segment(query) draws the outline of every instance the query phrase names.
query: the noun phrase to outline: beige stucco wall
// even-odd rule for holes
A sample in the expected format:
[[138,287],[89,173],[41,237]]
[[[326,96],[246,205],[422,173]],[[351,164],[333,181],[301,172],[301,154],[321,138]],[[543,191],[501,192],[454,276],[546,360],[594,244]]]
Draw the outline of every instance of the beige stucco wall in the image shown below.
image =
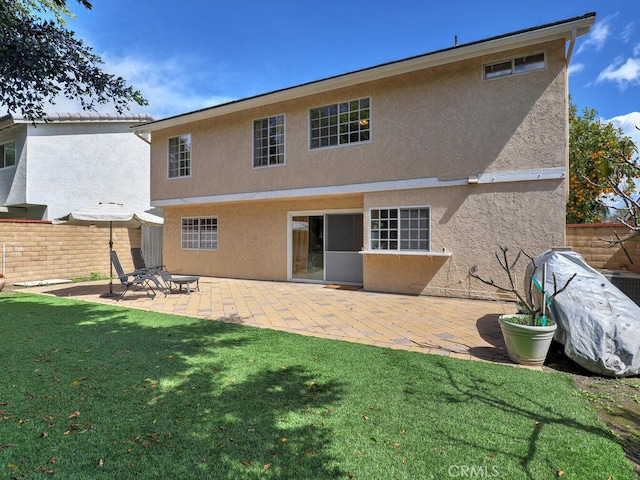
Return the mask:
[[[193,274],[197,275],[287,281],[287,231],[288,213],[294,211],[340,210],[341,209],[354,210],[362,209],[362,196],[337,196],[332,197],[309,199],[293,199],[282,201],[215,204],[164,208],[163,262],[171,273]],[[181,218],[192,217],[216,216],[218,223],[218,250],[182,250],[181,245]]]
[[[394,192],[371,193],[365,196],[365,225],[368,225],[369,208],[391,205],[431,206],[432,252],[439,254],[446,250],[451,256],[366,255],[364,266],[364,286],[366,290],[421,294],[472,297],[485,297],[496,290],[483,285],[468,275],[469,269],[478,264],[480,275],[500,281],[503,277],[494,256],[501,246],[507,246],[515,255],[521,246],[527,253],[534,255],[565,243],[564,214],[550,210],[550,206],[564,205],[564,184],[561,180],[489,185],[471,185],[452,188],[439,188]],[[522,275],[527,262],[522,262],[517,274]],[[368,232],[365,228],[365,245],[368,241]]]
[[[477,263],[481,275],[497,278],[501,275],[493,254],[503,244],[515,251],[522,247],[532,255],[565,243],[565,215],[566,183],[564,179],[527,181],[388,191],[373,190],[354,196],[189,205],[190,199],[210,196],[433,177],[443,180],[465,179],[483,172],[508,172],[567,166],[567,81],[564,40],[465,61],[198,122],[152,133],[151,200],[163,204],[165,216],[163,258],[171,272],[284,281],[287,277],[287,211],[363,208],[366,246],[368,241],[368,210],[373,207],[406,206],[431,206],[432,252],[448,251],[452,256],[364,255],[364,288],[369,290],[459,296],[485,296],[493,292],[468,276],[468,269]],[[310,108],[370,96],[372,142],[317,150],[308,150],[308,112]],[[286,165],[252,169],[252,120],[282,113],[286,114]],[[218,216],[219,248],[217,252],[180,249],[180,219],[185,216],[211,216]],[[544,50],[547,54],[546,70],[486,81],[482,79],[482,64]],[[167,138],[187,133],[192,135],[192,177],[167,180]]]
[[[565,165],[565,136],[566,84],[563,40],[524,50],[517,50],[490,57],[484,57],[346,88],[322,94],[223,116],[153,133],[152,148],[151,196],[153,201],[247,192],[254,192],[417,178],[459,179],[485,171],[497,171]],[[313,150],[308,149],[308,113],[310,108],[365,97],[371,97],[371,143]],[[285,113],[286,117],[286,165],[252,169],[253,119]],[[547,51],[548,65],[545,71],[486,81],[482,79],[483,63],[540,50]],[[182,134],[192,134],[192,173],[190,178],[167,179],[167,138]]]

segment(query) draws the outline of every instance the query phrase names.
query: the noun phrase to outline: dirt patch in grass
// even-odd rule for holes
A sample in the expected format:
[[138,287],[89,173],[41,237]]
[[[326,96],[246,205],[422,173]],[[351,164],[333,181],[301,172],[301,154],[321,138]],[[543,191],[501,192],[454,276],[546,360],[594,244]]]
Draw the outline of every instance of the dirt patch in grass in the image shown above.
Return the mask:
[[563,353],[562,346],[554,342],[548,356],[545,368],[562,371],[571,375],[581,395],[589,401],[600,418],[618,437],[629,460],[634,464],[640,476],[640,377],[612,378],[597,376],[584,369],[571,360]]

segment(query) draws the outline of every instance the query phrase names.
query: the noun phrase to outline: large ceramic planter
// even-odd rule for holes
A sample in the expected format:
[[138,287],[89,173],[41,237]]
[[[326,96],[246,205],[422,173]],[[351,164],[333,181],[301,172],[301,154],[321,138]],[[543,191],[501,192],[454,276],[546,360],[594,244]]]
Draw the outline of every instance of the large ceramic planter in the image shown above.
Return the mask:
[[516,323],[509,322],[508,319],[516,315],[503,315],[499,317],[499,322],[503,335],[509,357],[515,363],[532,366],[540,366],[544,363],[556,330],[558,326],[549,319],[546,327],[538,326],[521,325]]

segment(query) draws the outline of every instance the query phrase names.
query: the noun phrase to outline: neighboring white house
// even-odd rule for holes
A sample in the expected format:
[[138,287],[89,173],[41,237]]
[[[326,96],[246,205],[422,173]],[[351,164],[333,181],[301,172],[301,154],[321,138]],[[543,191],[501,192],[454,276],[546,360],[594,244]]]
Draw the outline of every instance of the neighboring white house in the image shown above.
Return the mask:
[[116,115],[89,113],[60,113],[51,115],[45,121],[35,124],[19,115],[8,115],[0,118],[0,218],[47,220],[62,216],[77,208],[102,202],[116,202],[123,203],[134,209],[146,211],[150,209],[150,143],[132,133],[131,127],[154,120],[150,115]]

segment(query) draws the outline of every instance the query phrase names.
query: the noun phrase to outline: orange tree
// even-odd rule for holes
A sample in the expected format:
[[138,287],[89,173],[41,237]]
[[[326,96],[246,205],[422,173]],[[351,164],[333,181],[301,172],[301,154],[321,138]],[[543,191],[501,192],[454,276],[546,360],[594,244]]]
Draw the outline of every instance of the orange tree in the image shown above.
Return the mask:
[[620,191],[631,197],[636,189],[635,179],[640,178],[640,170],[636,167],[632,157],[636,149],[632,139],[623,135],[622,130],[609,123],[596,119],[597,113],[594,109],[585,108],[580,115],[576,105],[570,100],[569,113],[569,196],[566,209],[566,221],[571,224],[582,223],[601,223],[608,213],[607,205],[613,205],[620,202]]

